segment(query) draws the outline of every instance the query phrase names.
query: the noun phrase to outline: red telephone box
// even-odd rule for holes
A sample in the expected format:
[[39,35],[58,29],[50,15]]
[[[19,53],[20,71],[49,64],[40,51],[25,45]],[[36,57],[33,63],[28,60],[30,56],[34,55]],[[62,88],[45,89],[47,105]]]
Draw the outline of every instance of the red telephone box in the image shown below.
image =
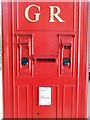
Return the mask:
[[87,101],[88,71],[88,56],[87,58],[88,51],[87,32],[88,6],[88,2],[27,2],[22,2],[16,1],[18,2],[2,2],[2,28],[3,56],[3,92],[4,114],[4,118],[87,118]]

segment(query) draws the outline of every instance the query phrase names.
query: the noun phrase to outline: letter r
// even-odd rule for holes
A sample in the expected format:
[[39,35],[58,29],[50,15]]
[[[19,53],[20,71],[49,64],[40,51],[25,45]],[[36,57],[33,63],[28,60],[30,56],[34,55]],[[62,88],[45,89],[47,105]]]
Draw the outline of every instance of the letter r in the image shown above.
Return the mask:
[[[55,18],[60,22],[65,22],[61,17],[60,19],[59,15],[61,11],[59,7],[57,6],[49,6],[50,8],[50,18],[49,22],[55,22],[54,18]],[[57,12],[55,14],[54,11],[55,7],[57,10]]]

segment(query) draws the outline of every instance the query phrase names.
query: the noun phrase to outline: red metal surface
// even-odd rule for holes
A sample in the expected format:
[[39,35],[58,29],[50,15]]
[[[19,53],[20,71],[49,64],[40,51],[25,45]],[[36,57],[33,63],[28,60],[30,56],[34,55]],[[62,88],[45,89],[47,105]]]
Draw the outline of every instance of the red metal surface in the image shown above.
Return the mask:
[[[56,2],[25,2],[27,3],[21,2],[2,2],[2,22],[3,54],[3,92],[4,100],[3,98],[4,106],[4,118],[87,118],[87,96],[88,72],[87,41],[87,23],[88,3],[74,2],[60,2],[62,3]],[[39,87],[51,87],[51,105],[39,105],[39,98],[40,94]],[[61,22],[54,17],[55,22],[50,22],[51,10],[50,6],[55,8],[53,12],[57,14],[57,10],[56,5],[61,11],[59,15],[63,22]],[[39,20],[36,22],[30,22],[25,16],[25,12],[26,8],[33,4],[34,6],[29,9],[28,14],[29,19],[35,20],[35,12],[36,14],[40,13]],[[28,58],[28,62],[25,66],[21,64],[21,58]],[[69,58],[71,64],[64,65],[63,60],[65,58]]]

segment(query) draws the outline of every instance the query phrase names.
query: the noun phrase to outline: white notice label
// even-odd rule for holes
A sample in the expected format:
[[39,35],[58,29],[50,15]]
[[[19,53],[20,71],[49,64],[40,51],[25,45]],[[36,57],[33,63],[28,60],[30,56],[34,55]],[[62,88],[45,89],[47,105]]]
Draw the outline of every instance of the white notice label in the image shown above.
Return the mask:
[[39,87],[39,105],[51,105],[51,87]]

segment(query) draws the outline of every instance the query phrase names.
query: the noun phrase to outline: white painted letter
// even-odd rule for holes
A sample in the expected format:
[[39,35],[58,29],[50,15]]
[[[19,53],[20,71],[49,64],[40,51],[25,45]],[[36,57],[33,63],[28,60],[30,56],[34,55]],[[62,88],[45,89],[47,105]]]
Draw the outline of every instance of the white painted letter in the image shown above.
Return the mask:
[[40,13],[34,13],[35,15],[35,20],[30,19],[29,15],[27,14],[29,14],[29,10],[31,7],[35,7],[38,8],[39,12],[40,10],[40,6],[35,5],[33,4],[34,5],[29,5],[25,10],[25,16],[28,21],[33,22],[37,22],[39,19]]
[[[66,22],[60,18],[59,15],[61,11],[59,7],[57,6],[49,6],[50,8],[50,21],[48,22],[55,22],[54,17],[60,22]],[[54,11],[55,7],[57,10],[57,12],[55,14]]]

